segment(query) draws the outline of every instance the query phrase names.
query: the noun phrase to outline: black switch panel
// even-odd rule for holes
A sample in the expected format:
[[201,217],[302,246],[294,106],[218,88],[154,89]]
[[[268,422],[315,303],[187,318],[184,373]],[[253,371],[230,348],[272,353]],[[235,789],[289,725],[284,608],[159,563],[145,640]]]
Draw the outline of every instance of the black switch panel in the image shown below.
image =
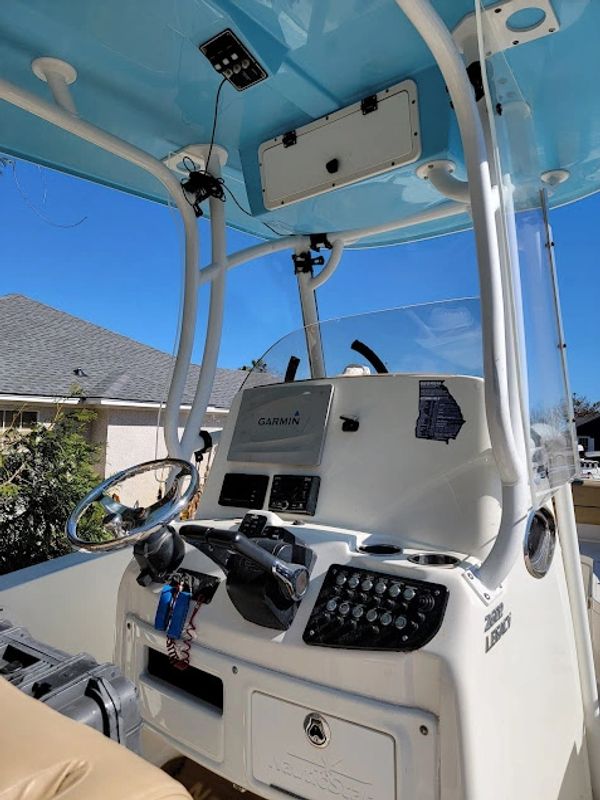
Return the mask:
[[264,515],[260,514],[246,513],[242,521],[239,526],[238,531],[246,536],[250,538],[262,536],[261,535],[267,523],[267,519]]
[[274,475],[269,500],[269,510],[276,512],[285,512],[312,516],[315,514],[320,484],[320,476],[286,475]]
[[224,477],[218,503],[222,506],[255,509],[262,508],[266,495],[269,479],[268,475],[262,475],[239,473],[227,473]]
[[232,84],[238,91],[242,91],[263,80],[268,76],[264,69],[231,29],[226,29],[198,47],[207,58],[215,70]]
[[443,585],[339,565],[331,565],[327,573],[303,635],[306,644],[350,649],[412,651],[423,646],[433,638],[441,626],[448,598],[448,590]]

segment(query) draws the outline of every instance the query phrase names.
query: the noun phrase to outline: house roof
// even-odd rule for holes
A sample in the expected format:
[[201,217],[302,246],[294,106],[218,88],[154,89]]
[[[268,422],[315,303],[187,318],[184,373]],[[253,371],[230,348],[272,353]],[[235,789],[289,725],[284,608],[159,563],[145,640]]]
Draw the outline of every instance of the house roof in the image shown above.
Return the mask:
[[[165,399],[174,362],[173,356],[141,343],[21,295],[11,294],[0,297],[0,394],[57,397],[67,397],[81,392],[85,397],[142,402],[161,402]],[[218,408],[228,408],[248,373],[244,371],[218,368],[209,404]],[[192,402],[200,369],[198,365],[191,365],[183,400],[184,405]]]
[[575,423],[577,428],[587,424],[587,423],[592,422],[600,418],[600,412],[592,412],[583,416],[576,418]]

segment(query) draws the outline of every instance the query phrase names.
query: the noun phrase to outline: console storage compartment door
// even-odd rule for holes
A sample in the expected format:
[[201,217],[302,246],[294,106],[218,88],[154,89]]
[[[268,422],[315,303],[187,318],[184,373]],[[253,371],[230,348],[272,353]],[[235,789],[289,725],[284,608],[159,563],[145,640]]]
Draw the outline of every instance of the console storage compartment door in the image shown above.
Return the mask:
[[437,797],[436,733],[435,718],[423,712],[399,708],[395,714],[397,725],[394,734],[367,727],[318,710],[275,698],[255,691],[252,696],[252,770],[255,780],[285,792],[293,797],[314,800],[336,797],[358,800],[393,800],[408,797],[404,791],[404,776],[408,773],[421,775],[427,785],[418,796],[422,800]]

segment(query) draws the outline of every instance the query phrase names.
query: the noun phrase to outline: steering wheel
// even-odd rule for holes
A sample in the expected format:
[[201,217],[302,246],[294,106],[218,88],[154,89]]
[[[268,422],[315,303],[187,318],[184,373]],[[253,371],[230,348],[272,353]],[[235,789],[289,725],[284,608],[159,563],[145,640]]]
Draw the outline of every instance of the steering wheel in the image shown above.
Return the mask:
[[[66,534],[71,544],[81,550],[92,552],[117,550],[144,540],[176,518],[189,504],[197,492],[199,481],[198,471],[190,462],[172,457],[145,462],[123,470],[110,477],[91,490],[77,505],[71,513],[66,524]],[[131,508],[113,499],[107,491],[126,479],[151,471],[166,468],[177,470],[169,488],[160,500],[146,508]],[[103,521],[104,528],[114,534],[113,538],[104,541],[92,542],[80,538],[78,534],[78,522],[94,502],[99,502],[108,512]],[[180,483],[185,478],[189,478],[189,483],[186,489],[180,494]]]

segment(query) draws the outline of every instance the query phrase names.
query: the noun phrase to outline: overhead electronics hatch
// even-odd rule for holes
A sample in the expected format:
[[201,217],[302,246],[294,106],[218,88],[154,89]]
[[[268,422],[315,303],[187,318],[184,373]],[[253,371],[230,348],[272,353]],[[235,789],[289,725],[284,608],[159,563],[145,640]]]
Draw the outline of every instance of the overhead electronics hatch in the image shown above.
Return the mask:
[[361,101],[295,130],[289,131],[265,142],[259,148],[259,161],[264,206],[269,210],[293,203],[393,170],[417,160],[421,153],[421,143],[416,86],[413,81],[407,80],[365,98]]

